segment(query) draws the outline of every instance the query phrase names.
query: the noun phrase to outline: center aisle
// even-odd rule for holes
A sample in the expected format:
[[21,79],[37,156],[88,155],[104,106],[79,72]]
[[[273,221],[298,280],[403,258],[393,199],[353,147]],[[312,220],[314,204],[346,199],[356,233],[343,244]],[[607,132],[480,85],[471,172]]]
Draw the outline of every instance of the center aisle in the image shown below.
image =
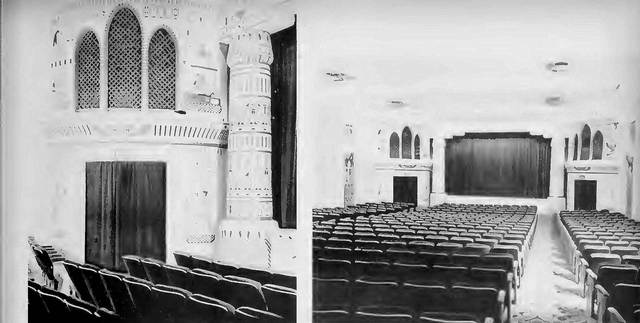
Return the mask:
[[521,281],[521,286],[518,292],[518,302],[512,310],[513,322],[565,322],[569,323],[580,322],[587,322],[585,311],[585,300],[579,296],[578,286],[572,279],[572,275],[568,261],[568,256],[562,249],[562,242],[560,238],[560,228],[556,227],[555,215],[539,214],[537,229],[528,257],[525,269],[525,274]]

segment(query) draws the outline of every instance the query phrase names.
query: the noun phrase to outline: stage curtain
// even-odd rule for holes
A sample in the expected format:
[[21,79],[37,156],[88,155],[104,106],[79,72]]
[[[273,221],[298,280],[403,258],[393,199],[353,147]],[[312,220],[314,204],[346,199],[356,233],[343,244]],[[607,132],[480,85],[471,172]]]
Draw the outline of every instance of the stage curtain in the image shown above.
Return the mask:
[[470,134],[446,140],[446,157],[445,173],[446,193],[454,195],[464,195],[542,198],[548,198],[550,158],[550,139],[546,139],[539,136],[532,136],[527,133],[486,133],[482,134]]

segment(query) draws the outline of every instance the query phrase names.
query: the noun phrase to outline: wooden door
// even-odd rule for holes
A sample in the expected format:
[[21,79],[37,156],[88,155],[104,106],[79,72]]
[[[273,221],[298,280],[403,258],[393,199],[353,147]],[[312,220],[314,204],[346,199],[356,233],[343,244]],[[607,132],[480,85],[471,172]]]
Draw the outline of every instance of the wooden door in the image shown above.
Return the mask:
[[131,254],[165,260],[165,220],[166,182],[166,164],[159,162],[108,162],[89,162],[86,166],[86,226],[85,239],[86,243],[85,256],[86,262],[117,270],[125,270],[121,255]]
[[574,185],[575,191],[575,205],[574,210],[595,210],[596,208],[597,185],[597,181],[593,180],[576,180]]
[[413,203],[415,206],[417,203],[417,177],[409,177],[393,176],[393,202],[404,202]]

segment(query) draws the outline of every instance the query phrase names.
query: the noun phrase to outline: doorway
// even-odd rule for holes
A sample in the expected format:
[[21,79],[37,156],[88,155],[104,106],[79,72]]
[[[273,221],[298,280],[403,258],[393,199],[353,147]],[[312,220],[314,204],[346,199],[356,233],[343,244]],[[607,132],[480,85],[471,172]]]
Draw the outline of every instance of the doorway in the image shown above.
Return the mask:
[[166,185],[166,164],[162,162],[130,162],[101,161],[86,163],[86,183],[85,262],[114,270],[125,271],[121,256],[131,254],[165,261]]
[[574,210],[596,210],[597,181],[593,180],[576,180],[574,185],[575,191]]
[[417,205],[417,177],[411,177],[393,176],[393,202],[404,202],[413,203],[414,206]]

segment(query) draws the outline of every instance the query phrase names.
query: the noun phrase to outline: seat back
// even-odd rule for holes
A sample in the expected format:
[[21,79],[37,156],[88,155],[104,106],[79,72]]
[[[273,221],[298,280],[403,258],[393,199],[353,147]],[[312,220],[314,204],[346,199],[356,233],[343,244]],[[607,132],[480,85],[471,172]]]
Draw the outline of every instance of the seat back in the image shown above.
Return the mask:
[[481,257],[479,266],[485,268],[489,268],[502,269],[508,272],[515,272],[514,263],[514,259],[512,255],[508,254],[488,254]]
[[400,291],[398,283],[389,281],[385,282],[364,280],[358,279],[352,285],[352,300],[356,308],[360,306],[402,306],[407,303]]
[[150,280],[147,276],[146,272],[141,262],[141,258],[137,256],[133,255],[126,255],[121,257],[128,272],[131,276],[146,280]]
[[163,267],[167,280],[167,284],[188,290],[191,290],[191,281],[189,271],[189,269],[185,267],[174,266],[165,264]]
[[67,302],[67,306],[69,310],[68,319],[69,317],[69,322],[96,322],[98,317],[94,314],[96,309],[89,307],[92,305],[86,306],[80,305],[79,303],[73,302]]
[[210,259],[199,256],[192,256],[192,263],[193,265],[192,269],[194,269],[198,268],[210,271],[214,271],[215,272],[213,269],[213,263]]
[[191,285],[192,287],[191,291],[196,294],[204,295],[210,297],[217,298],[221,292],[219,282],[224,278],[218,274],[204,269],[196,268],[190,272]]
[[219,300],[202,295],[194,294],[188,298],[185,309],[185,321],[191,323],[223,322],[232,319],[234,309],[231,310],[227,307],[221,304]]
[[491,317],[495,320],[501,317],[501,313],[498,312],[498,302],[497,300],[498,292],[495,288],[482,287],[460,286],[453,286],[451,289],[451,295],[453,299],[452,303],[456,311],[472,313],[478,318]]
[[597,273],[597,283],[601,285],[609,292],[611,292],[616,284],[621,283],[634,284],[637,280],[638,272],[638,268],[633,266],[617,265],[601,265]]
[[363,311],[358,311],[353,314],[352,322],[363,323],[412,323],[413,319],[410,314],[402,313],[374,313]]
[[600,267],[604,265],[616,265],[621,264],[621,256],[613,254],[597,253],[592,253],[591,256],[591,261],[589,262],[589,266],[593,271],[597,273]]
[[99,307],[103,307],[108,309],[113,310],[113,306],[111,302],[105,286],[98,272],[99,268],[86,264],[82,264],[84,265],[79,265],[79,269],[82,274],[86,284],[90,289],[92,295],[96,305]]
[[611,298],[609,306],[614,307],[627,322],[634,322],[634,304],[640,303],[640,285],[632,284],[620,283],[615,285],[611,294]]
[[351,276],[351,263],[345,260],[329,259],[320,258],[314,261],[314,271],[313,276],[321,278],[342,278],[349,279]]
[[48,315],[48,311],[41,296],[36,288],[32,286],[28,286],[28,317],[30,322],[40,322],[44,320]]
[[189,292],[180,288],[176,287],[159,284],[152,287],[152,293],[155,294],[156,304],[156,308],[160,315],[161,322],[174,323],[180,322],[180,319],[184,317],[186,313],[185,311],[185,307],[187,300],[191,295]]
[[78,294],[81,299],[93,303],[97,302],[92,298],[92,295],[77,264],[67,260],[63,261],[63,265],[74,287]]
[[297,279],[296,275],[292,274],[278,273],[271,273],[271,283],[274,284],[294,289],[296,289],[296,284],[297,286],[296,279]]
[[437,312],[446,310],[450,302],[446,286],[439,284],[429,285],[406,283],[402,287],[402,291],[410,301],[409,303],[414,312],[418,313],[425,312]]
[[114,307],[114,311],[119,315],[123,317],[129,317],[133,316],[135,310],[135,306],[123,278],[120,274],[105,269],[101,269],[99,273],[112,303]]
[[174,257],[178,266],[180,266],[188,268],[193,268],[193,259],[191,255],[185,252],[175,251],[174,252]]
[[69,310],[67,305],[63,298],[52,291],[45,288],[40,289],[38,292],[48,311],[48,317],[54,321],[59,320],[64,320],[68,319]]
[[313,319],[311,320],[315,323],[337,323],[352,322],[351,314],[347,311],[343,310],[315,310],[314,308],[312,315]]
[[267,305],[267,310],[290,320],[295,321],[296,313],[296,290],[282,286],[270,284],[262,285],[262,292],[265,298]]
[[349,310],[351,301],[351,288],[349,280],[345,279],[335,279],[313,278],[313,303],[314,309],[325,310],[332,310],[336,309],[345,310]]
[[141,260],[141,262],[148,278],[152,283],[157,284],[168,284],[168,279],[164,269],[163,268],[163,262],[153,259],[146,258]]
[[223,276],[232,275],[237,275],[238,273],[238,267],[234,265],[230,264],[223,263],[217,262],[212,262],[212,266],[213,271],[218,273]]
[[134,277],[124,277],[123,280],[125,283],[135,306],[137,312],[140,316],[149,318],[149,319],[153,318],[152,314],[156,305],[155,303],[154,294],[152,293],[151,286],[150,282]]
[[221,289],[226,292],[219,296],[220,299],[236,307],[247,306],[258,309],[266,310],[266,304],[264,296],[261,291],[261,286],[258,282],[245,278],[234,276],[226,276],[219,282]]

